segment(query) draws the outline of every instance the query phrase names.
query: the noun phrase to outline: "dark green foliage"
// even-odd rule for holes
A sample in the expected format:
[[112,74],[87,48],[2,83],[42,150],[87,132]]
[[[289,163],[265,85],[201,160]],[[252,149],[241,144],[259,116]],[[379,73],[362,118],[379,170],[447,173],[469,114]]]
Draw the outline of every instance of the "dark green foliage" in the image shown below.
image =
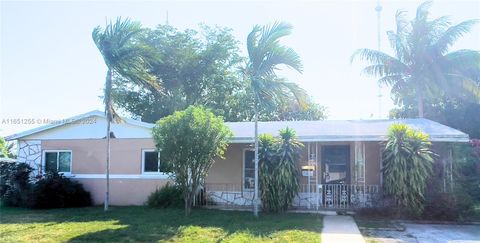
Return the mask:
[[279,186],[280,192],[280,197],[282,201],[282,207],[285,211],[292,203],[294,198],[297,194],[299,189],[299,184],[298,179],[299,171],[295,165],[298,164],[303,146],[296,138],[295,131],[287,127],[287,128],[280,130],[280,142],[278,152],[279,164],[277,168],[277,178]]
[[173,207],[182,207],[184,202],[183,199],[183,194],[180,188],[172,184],[168,183],[164,187],[158,188],[155,191],[151,193],[147,200],[146,205],[152,207],[164,208]]
[[52,208],[82,207],[90,206],[92,203],[90,193],[84,190],[83,186],[80,183],[67,178],[60,174],[56,173],[48,173],[46,176],[35,183],[29,196],[29,201],[30,207],[39,209]]
[[24,206],[28,199],[28,194],[31,187],[30,180],[30,174],[33,170],[28,164],[22,163],[0,162],[0,198],[2,205],[9,206]]
[[475,202],[480,203],[480,140],[474,139],[468,144],[457,144],[454,148],[453,152],[454,158],[455,180],[455,184],[462,189],[462,191],[469,195]]
[[291,129],[288,128],[280,130],[280,138],[276,139],[271,136],[266,134],[259,137],[260,187],[260,193],[264,210],[270,212],[277,212],[286,211],[293,201],[298,192],[299,188],[298,176],[299,172],[295,165],[300,158],[301,150],[303,146],[295,137],[295,132]]
[[209,170],[214,162],[214,158],[223,158],[224,153],[228,145],[229,139],[232,134],[230,130],[224,123],[222,117],[217,117],[209,110],[203,107],[191,106],[183,111],[178,111],[173,114],[158,121],[152,131],[157,148],[161,153],[162,161],[170,167],[175,175],[173,178],[176,184],[182,190],[185,204],[185,213],[188,215],[191,209],[193,198],[199,187],[206,177]]
[[[475,102],[469,102],[461,99],[453,98],[446,98],[439,97],[432,99],[433,98],[425,99],[424,110],[424,117],[459,130],[468,134],[472,138],[480,138],[480,113],[480,104]],[[418,112],[416,105],[416,101],[411,97],[403,97],[403,103],[400,107],[390,110],[390,118],[408,118],[415,117]]]
[[417,215],[422,214],[427,181],[432,173],[433,153],[431,150],[431,144],[428,139],[428,135],[410,128],[406,125],[402,124],[394,124],[389,128],[387,140],[382,156],[383,166],[384,189],[385,193],[393,198],[395,204],[400,211]]
[[268,212],[276,212],[281,210],[281,205],[280,205],[278,184],[273,173],[278,164],[277,152],[278,148],[278,141],[271,135],[267,134],[259,135],[259,180],[260,196],[264,210]]
[[455,192],[451,193],[439,193],[432,197],[427,199],[422,218],[426,219],[437,220],[461,220],[467,218],[472,215],[473,209],[473,202],[471,198],[468,194],[460,192],[460,193]]

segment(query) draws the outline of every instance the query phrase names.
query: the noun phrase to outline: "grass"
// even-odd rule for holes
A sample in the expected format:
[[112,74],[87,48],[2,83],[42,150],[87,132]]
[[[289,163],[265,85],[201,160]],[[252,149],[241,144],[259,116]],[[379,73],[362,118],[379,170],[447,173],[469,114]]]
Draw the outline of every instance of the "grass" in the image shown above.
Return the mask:
[[280,242],[320,242],[320,234],[322,226],[322,216],[307,214],[263,214],[258,218],[254,218],[251,212],[241,212],[200,209],[193,210],[191,216],[185,218],[183,210],[177,209],[155,209],[144,207],[113,207],[110,212],[104,213],[102,208],[93,207],[89,208],[42,210],[34,210],[14,208],[0,208],[0,242],[159,242]]

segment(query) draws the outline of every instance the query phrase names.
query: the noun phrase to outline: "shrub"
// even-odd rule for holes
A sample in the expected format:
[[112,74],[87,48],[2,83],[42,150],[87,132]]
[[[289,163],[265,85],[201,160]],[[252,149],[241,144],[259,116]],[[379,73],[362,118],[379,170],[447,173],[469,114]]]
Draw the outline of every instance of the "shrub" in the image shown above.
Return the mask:
[[473,211],[473,202],[471,198],[468,194],[464,193],[439,193],[429,199],[425,206],[423,218],[427,219],[436,220],[462,220],[469,216]]
[[162,208],[175,207],[182,207],[183,203],[184,203],[182,191],[178,186],[167,183],[164,187],[158,188],[153,192],[151,193],[146,202],[147,206],[154,207]]
[[30,174],[33,170],[28,164],[22,163],[0,162],[0,198],[2,205],[9,206],[25,206],[31,185],[30,180]]
[[413,129],[404,124],[393,124],[388,131],[388,136],[382,156],[384,180],[384,189],[387,195],[392,197],[398,209],[404,213],[416,215],[420,215],[423,210],[424,197],[427,181],[431,174],[434,154],[431,150],[431,145],[428,135]]
[[30,196],[31,202],[29,206],[33,208],[43,209],[50,208],[82,207],[90,206],[92,203],[90,193],[85,190],[81,184],[55,172],[49,173],[43,178],[36,182],[32,189]]
[[279,131],[280,135],[280,139],[275,139],[269,135],[263,135],[259,137],[259,154],[260,170],[259,174],[262,205],[265,211],[272,212],[278,212],[287,210],[292,203],[294,198],[297,194],[299,189],[298,170],[295,165],[298,163],[303,145],[296,139],[295,131],[288,128]]

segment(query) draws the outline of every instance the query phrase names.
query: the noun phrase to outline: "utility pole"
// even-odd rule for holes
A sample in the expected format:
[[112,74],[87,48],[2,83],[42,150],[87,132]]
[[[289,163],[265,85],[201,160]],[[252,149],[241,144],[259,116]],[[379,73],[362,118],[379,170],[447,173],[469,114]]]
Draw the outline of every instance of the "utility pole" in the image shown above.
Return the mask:
[[166,14],[166,25],[169,25],[169,14],[167,9]]
[[[376,5],[375,10],[377,13],[377,50],[380,51],[381,51],[381,15],[382,7],[380,4],[380,0],[377,0],[377,7]],[[377,95],[378,99],[378,118],[382,118],[382,93],[381,86],[378,82],[378,91]]]

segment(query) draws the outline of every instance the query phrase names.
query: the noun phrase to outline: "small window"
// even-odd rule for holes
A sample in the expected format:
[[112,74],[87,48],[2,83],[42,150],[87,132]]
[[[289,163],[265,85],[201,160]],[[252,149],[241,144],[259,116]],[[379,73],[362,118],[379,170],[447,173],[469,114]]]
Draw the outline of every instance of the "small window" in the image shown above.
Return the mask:
[[255,184],[255,167],[254,156],[255,154],[253,150],[245,150],[244,153],[244,165],[243,169],[244,171],[244,175],[243,179],[244,189],[249,190],[254,189]]
[[45,168],[44,172],[53,172],[70,173],[71,171],[71,164],[72,160],[71,151],[45,151],[44,154]]
[[160,153],[155,150],[143,150],[142,159],[142,172],[145,173],[155,173],[166,172],[170,172],[171,170],[167,168],[165,163],[160,163]]

